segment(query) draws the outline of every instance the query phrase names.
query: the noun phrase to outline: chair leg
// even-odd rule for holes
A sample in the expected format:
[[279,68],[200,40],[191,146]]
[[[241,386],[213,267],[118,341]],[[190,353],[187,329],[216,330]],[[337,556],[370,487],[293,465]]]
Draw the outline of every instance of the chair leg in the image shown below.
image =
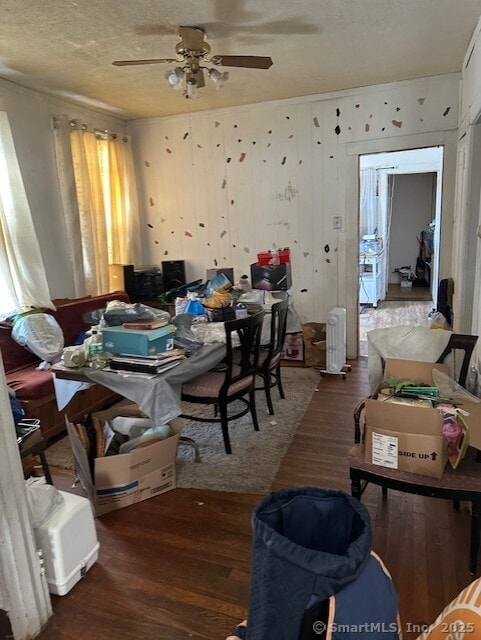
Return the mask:
[[351,480],[351,495],[355,498],[359,500],[361,500],[362,491],[361,486],[361,481],[360,479],[356,477],[352,477]]
[[189,437],[185,436],[180,436],[179,440],[179,444],[183,443],[187,444],[192,447],[193,447],[194,451],[195,458],[195,462],[200,463],[201,461],[200,451],[198,445],[195,441],[195,440]]
[[481,514],[481,504],[479,501],[473,500],[471,506],[471,538],[470,547],[469,570],[472,575],[476,575],[477,564],[480,542]]
[[48,462],[46,458],[43,448],[38,451],[38,452],[41,462],[44,473],[44,476],[47,484],[53,485],[53,483],[50,472]]
[[255,390],[253,390],[249,392],[250,412],[251,410],[251,412],[254,428],[257,431],[259,431],[259,428],[257,416],[255,400]]
[[220,411],[221,425],[223,436],[226,454],[231,454],[232,452],[228,429],[228,414],[226,405],[220,405]]
[[382,489],[382,495],[383,499],[387,499],[387,488],[383,486]]
[[283,388],[281,374],[281,367],[279,363],[276,368],[277,383],[278,385],[279,392],[281,399],[285,399],[285,394]]
[[270,373],[268,373],[264,376],[263,374],[264,385],[266,398],[269,414],[274,416],[274,412],[272,400],[270,382],[271,382],[270,377]]

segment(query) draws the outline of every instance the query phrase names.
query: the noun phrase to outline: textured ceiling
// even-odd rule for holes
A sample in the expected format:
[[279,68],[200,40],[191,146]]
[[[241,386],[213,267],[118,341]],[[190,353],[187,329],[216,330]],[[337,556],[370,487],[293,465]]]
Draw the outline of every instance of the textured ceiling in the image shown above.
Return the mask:
[[[119,0],[2,0],[0,27],[0,76],[17,83],[130,119],[191,112],[314,94],[355,87],[459,71],[471,36],[481,13],[481,0]],[[230,68],[230,80],[219,92],[208,83],[197,100],[189,100],[167,86],[164,74],[171,67],[167,64],[121,67],[111,66],[114,60],[123,59],[173,57],[179,25],[203,27],[214,54],[271,56],[275,64],[268,70]]]

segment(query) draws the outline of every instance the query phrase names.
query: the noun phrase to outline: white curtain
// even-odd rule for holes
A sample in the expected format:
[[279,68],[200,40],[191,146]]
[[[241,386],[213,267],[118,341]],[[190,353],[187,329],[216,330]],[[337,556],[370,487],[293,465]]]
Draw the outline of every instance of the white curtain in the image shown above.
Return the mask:
[[68,240],[76,277],[76,295],[97,295],[109,291],[109,264],[138,264],[140,256],[140,229],[137,193],[130,138],[128,136],[90,130],[77,120],[68,122],[65,116],[55,119],[55,134],[58,172],[64,204]]
[[17,313],[37,307],[56,309],[51,301],[47,280],[20,169],[17,158],[7,113],[0,110],[0,266],[9,301],[2,301],[2,308],[7,309],[4,303],[12,302]]
[[70,138],[70,124],[67,114],[53,118],[54,139],[57,167],[65,226],[65,231],[67,240],[66,245],[71,258],[75,297],[82,297],[86,295],[86,287],[82,253],[82,240],[77,196]]
[[360,176],[360,238],[364,235],[370,235],[375,233],[376,229],[379,229],[378,218],[378,181],[377,170],[373,168],[361,169]]

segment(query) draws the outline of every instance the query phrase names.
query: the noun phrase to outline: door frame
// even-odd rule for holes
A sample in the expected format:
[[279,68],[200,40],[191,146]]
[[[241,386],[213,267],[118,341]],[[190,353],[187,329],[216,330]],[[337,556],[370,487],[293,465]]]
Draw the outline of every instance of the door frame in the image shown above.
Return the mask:
[[444,146],[444,157],[442,177],[441,220],[439,258],[439,279],[451,276],[452,238],[457,138],[457,130],[452,130],[392,137],[392,138],[353,142],[345,144],[345,161],[344,165],[346,178],[345,206],[351,222],[356,229],[349,241],[347,247],[353,249],[346,254],[346,306],[348,311],[347,334],[347,348],[348,358],[359,357],[359,290],[358,269],[359,247],[359,155],[440,146]]

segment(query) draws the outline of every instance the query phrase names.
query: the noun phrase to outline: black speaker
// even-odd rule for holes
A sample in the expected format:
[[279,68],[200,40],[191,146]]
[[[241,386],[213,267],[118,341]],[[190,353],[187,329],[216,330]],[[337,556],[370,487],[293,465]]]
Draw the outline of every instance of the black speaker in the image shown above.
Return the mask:
[[172,261],[162,261],[162,267],[163,281],[165,292],[182,286],[186,284],[185,265],[185,260],[174,260]]
[[136,295],[136,289],[134,267],[133,265],[111,264],[109,267],[109,291],[125,291],[128,295],[132,303],[135,299]]

